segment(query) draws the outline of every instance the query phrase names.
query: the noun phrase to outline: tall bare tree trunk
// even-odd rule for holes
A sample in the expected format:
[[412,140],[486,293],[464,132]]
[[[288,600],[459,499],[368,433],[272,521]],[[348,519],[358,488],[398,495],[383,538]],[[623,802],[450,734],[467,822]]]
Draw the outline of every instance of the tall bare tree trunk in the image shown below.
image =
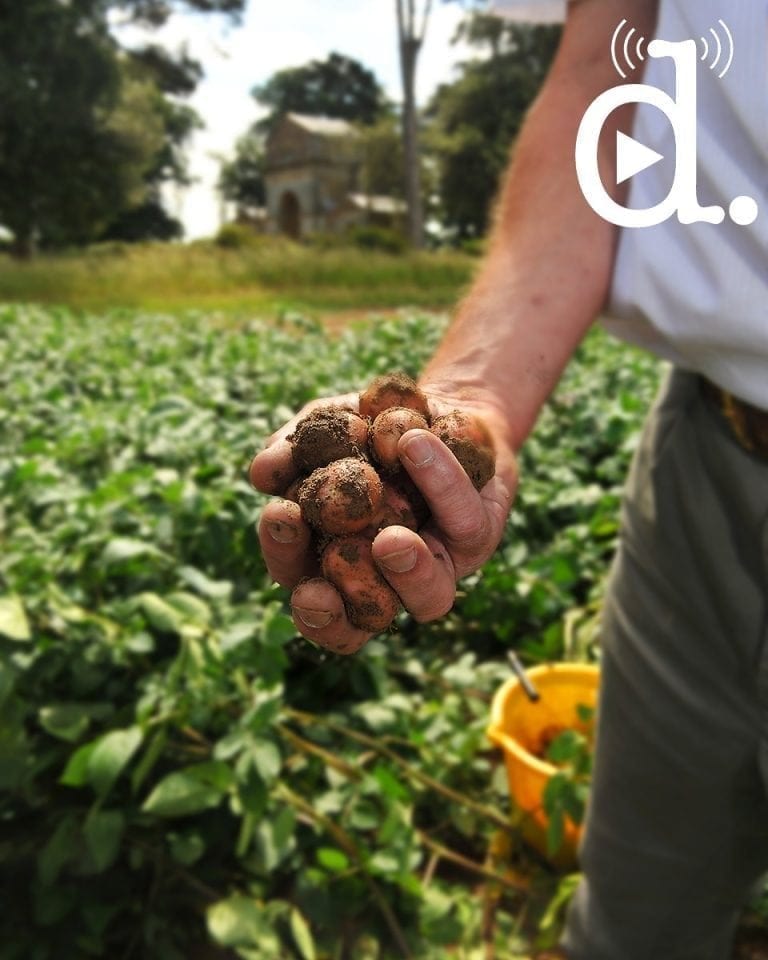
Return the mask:
[[424,220],[421,187],[417,106],[415,98],[415,81],[418,56],[423,42],[430,11],[432,0],[425,0],[420,26],[416,22],[416,0],[395,0],[396,4],[400,61],[403,90],[402,128],[405,162],[405,188],[408,211],[408,233],[411,246],[421,248],[424,242]]

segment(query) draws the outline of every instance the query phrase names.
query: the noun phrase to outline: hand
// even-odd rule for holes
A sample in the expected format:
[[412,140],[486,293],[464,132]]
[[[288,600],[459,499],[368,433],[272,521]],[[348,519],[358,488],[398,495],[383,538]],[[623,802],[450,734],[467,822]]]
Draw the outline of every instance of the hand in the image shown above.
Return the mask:
[[[454,604],[457,580],[480,567],[494,553],[502,537],[518,480],[515,458],[508,441],[505,416],[490,403],[454,398],[425,390],[433,417],[458,409],[480,418],[493,438],[496,456],[496,474],[478,493],[454,456],[439,439],[426,430],[409,430],[399,441],[398,450],[402,464],[430,507],[431,518],[417,534],[404,526],[389,526],[380,531],[373,542],[372,554],[381,572],[415,620],[425,623],[445,615]],[[268,502],[260,518],[258,534],[268,571],[275,581],[293,590],[291,600],[294,622],[303,636],[338,653],[354,653],[372,636],[349,622],[340,593],[327,581],[319,578],[319,563],[311,546],[311,530],[303,520],[297,503],[288,498]],[[250,483],[262,492],[290,497],[289,486],[298,477],[287,438],[294,430],[297,422],[317,406],[332,404],[358,409],[357,393],[312,402],[267,441],[266,448],[254,457],[249,470]]]

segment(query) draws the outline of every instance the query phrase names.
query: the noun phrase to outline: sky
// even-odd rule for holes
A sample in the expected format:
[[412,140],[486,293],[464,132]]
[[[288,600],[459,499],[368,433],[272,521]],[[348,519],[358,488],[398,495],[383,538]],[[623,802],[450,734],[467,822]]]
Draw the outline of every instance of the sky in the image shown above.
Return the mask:
[[[249,91],[280,69],[302,65],[313,59],[324,59],[333,51],[355,58],[371,69],[391,100],[401,100],[394,0],[248,0],[247,10],[239,27],[216,15],[176,14],[162,30],[153,32],[150,40],[175,50],[186,43],[190,54],[202,63],[206,76],[188,102],[200,113],[206,128],[196,133],[189,149],[189,167],[196,185],[168,198],[168,209],[184,223],[186,240],[212,235],[220,226],[222,213],[215,189],[221,157],[231,157],[236,139],[261,115]],[[456,63],[471,56],[467,48],[450,44],[463,13],[460,3],[434,2],[425,42],[420,55],[417,76],[417,100],[423,105],[440,83],[452,80]],[[118,30],[122,42],[139,43],[148,38],[132,27]]]

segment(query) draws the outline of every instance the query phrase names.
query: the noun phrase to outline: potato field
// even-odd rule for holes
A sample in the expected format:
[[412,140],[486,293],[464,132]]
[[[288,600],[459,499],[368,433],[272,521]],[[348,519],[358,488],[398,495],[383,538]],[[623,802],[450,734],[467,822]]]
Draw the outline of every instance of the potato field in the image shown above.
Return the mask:
[[599,658],[599,599],[617,536],[619,499],[625,471],[660,374],[658,363],[593,331],[581,349],[523,453],[520,492],[502,547],[481,572],[463,581],[454,610],[441,622],[421,627],[400,612],[392,627],[352,657],[335,656],[298,637],[287,612],[287,592],[268,582],[253,528],[265,499],[246,482],[248,462],[269,433],[310,398],[358,389],[394,368],[415,376],[445,327],[445,317],[405,311],[331,337],[317,321],[295,315],[238,324],[215,314],[155,315],[120,310],[96,315],[22,306],[0,308],[0,545],[0,955],[3,960],[215,960],[391,960],[512,960],[554,937],[572,882],[523,845],[511,812],[503,765],[486,735],[490,698],[510,673],[506,652],[514,648],[525,663]]

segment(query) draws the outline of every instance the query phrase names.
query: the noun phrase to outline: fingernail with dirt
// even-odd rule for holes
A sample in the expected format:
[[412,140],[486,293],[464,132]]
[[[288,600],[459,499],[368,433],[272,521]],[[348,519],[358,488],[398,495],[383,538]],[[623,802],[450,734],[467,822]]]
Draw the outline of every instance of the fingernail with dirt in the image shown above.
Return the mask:
[[290,543],[296,540],[297,536],[297,532],[296,528],[288,524],[278,521],[268,522],[268,530],[272,539],[280,543]]
[[327,611],[304,608],[293,606],[293,611],[299,619],[307,626],[313,628],[321,628],[327,626],[330,622],[332,618],[332,614]]
[[416,551],[412,548],[407,548],[378,558],[378,562],[389,571],[396,573],[404,573],[412,570],[416,563]]

